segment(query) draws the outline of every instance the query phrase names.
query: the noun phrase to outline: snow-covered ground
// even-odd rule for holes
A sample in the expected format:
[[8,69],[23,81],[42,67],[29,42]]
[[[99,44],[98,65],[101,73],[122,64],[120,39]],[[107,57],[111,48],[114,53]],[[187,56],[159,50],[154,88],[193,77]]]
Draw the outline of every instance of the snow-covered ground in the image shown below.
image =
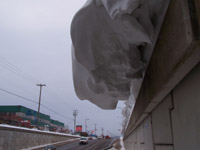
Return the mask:
[[123,139],[123,137],[120,137],[120,140],[121,150],[125,150]]
[[121,138],[113,143],[113,147],[110,149],[108,150],[125,150],[124,144],[123,141],[123,137],[119,137]]
[[0,124],[0,127],[4,127],[14,129],[24,130],[29,131],[38,132],[43,133],[47,133],[59,135],[62,135],[74,137],[81,137],[79,136],[69,134],[56,132],[46,131],[39,130],[35,128],[33,129],[25,128],[23,127],[13,126],[5,124]]

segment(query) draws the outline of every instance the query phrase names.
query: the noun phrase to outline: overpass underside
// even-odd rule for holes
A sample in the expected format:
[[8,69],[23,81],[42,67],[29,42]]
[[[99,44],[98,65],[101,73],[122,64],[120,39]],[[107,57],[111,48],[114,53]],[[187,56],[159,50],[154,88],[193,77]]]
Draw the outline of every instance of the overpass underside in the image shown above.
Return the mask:
[[169,7],[167,12],[151,59],[137,99],[124,135],[124,141],[126,150],[198,150],[200,146],[200,97],[200,0],[171,0]]

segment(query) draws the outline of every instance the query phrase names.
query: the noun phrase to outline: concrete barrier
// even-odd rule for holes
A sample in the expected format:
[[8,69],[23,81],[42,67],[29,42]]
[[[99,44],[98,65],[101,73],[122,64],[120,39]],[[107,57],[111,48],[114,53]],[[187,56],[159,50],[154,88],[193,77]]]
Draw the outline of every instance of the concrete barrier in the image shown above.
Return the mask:
[[124,144],[127,150],[191,150],[197,150],[200,146],[200,135],[198,131],[200,130],[200,108],[199,110],[200,102],[200,91],[199,93],[200,85],[200,4],[199,0],[171,0],[168,10],[161,29],[157,43],[152,56],[144,79],[127,127],[124,136]]
[[74,136],[69,134],[57,133],[53,132],[36,130],[24,128],[17,127],[4,125],[0,125],[0,150],[15,150],[24,149],[36,146],[54,143],[64,141],[70,140],[77,139],[80,137],[78,136]]

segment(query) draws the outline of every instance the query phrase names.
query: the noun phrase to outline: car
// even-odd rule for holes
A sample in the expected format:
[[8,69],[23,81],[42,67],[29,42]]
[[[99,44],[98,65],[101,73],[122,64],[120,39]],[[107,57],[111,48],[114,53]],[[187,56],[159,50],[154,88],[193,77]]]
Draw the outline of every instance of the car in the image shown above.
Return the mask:
[[56,146],[52,145],[49,145],[47,146],[42,150],[56,150]]
[[88,144],[88,142],[87,138],[83,137],[81,139],[80,137],[79,145],[86,144]]
[[106,137],[105,135],[105,139],[111,139],[110,136],[107,135]]
[[98,136],[97,139],[103,139],[103,136]]
[[88,140],[93,140],[93,138],[92,137],[88,137]]
[[96,140],[98,138],[96,137],[92,137],[93,140]]

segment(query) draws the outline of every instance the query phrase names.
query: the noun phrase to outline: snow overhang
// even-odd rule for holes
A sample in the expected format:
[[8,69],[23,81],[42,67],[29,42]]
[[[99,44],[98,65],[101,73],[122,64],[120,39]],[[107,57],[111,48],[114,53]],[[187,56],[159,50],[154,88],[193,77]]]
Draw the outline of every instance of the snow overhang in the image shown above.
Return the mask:
[[115,109],[117,104],[118,100],[133,100],[137,95],[139,90],[149,61],[154,48],[166,9],[166,4],[167,6],[170,0],[153,0],[149,1],[137,0],[88,0],[84,6],[75,16],[71,25],[72,51],[73,77],[75,90],[78,97],[82,100],[88,100],[100,107],[104,109]]

